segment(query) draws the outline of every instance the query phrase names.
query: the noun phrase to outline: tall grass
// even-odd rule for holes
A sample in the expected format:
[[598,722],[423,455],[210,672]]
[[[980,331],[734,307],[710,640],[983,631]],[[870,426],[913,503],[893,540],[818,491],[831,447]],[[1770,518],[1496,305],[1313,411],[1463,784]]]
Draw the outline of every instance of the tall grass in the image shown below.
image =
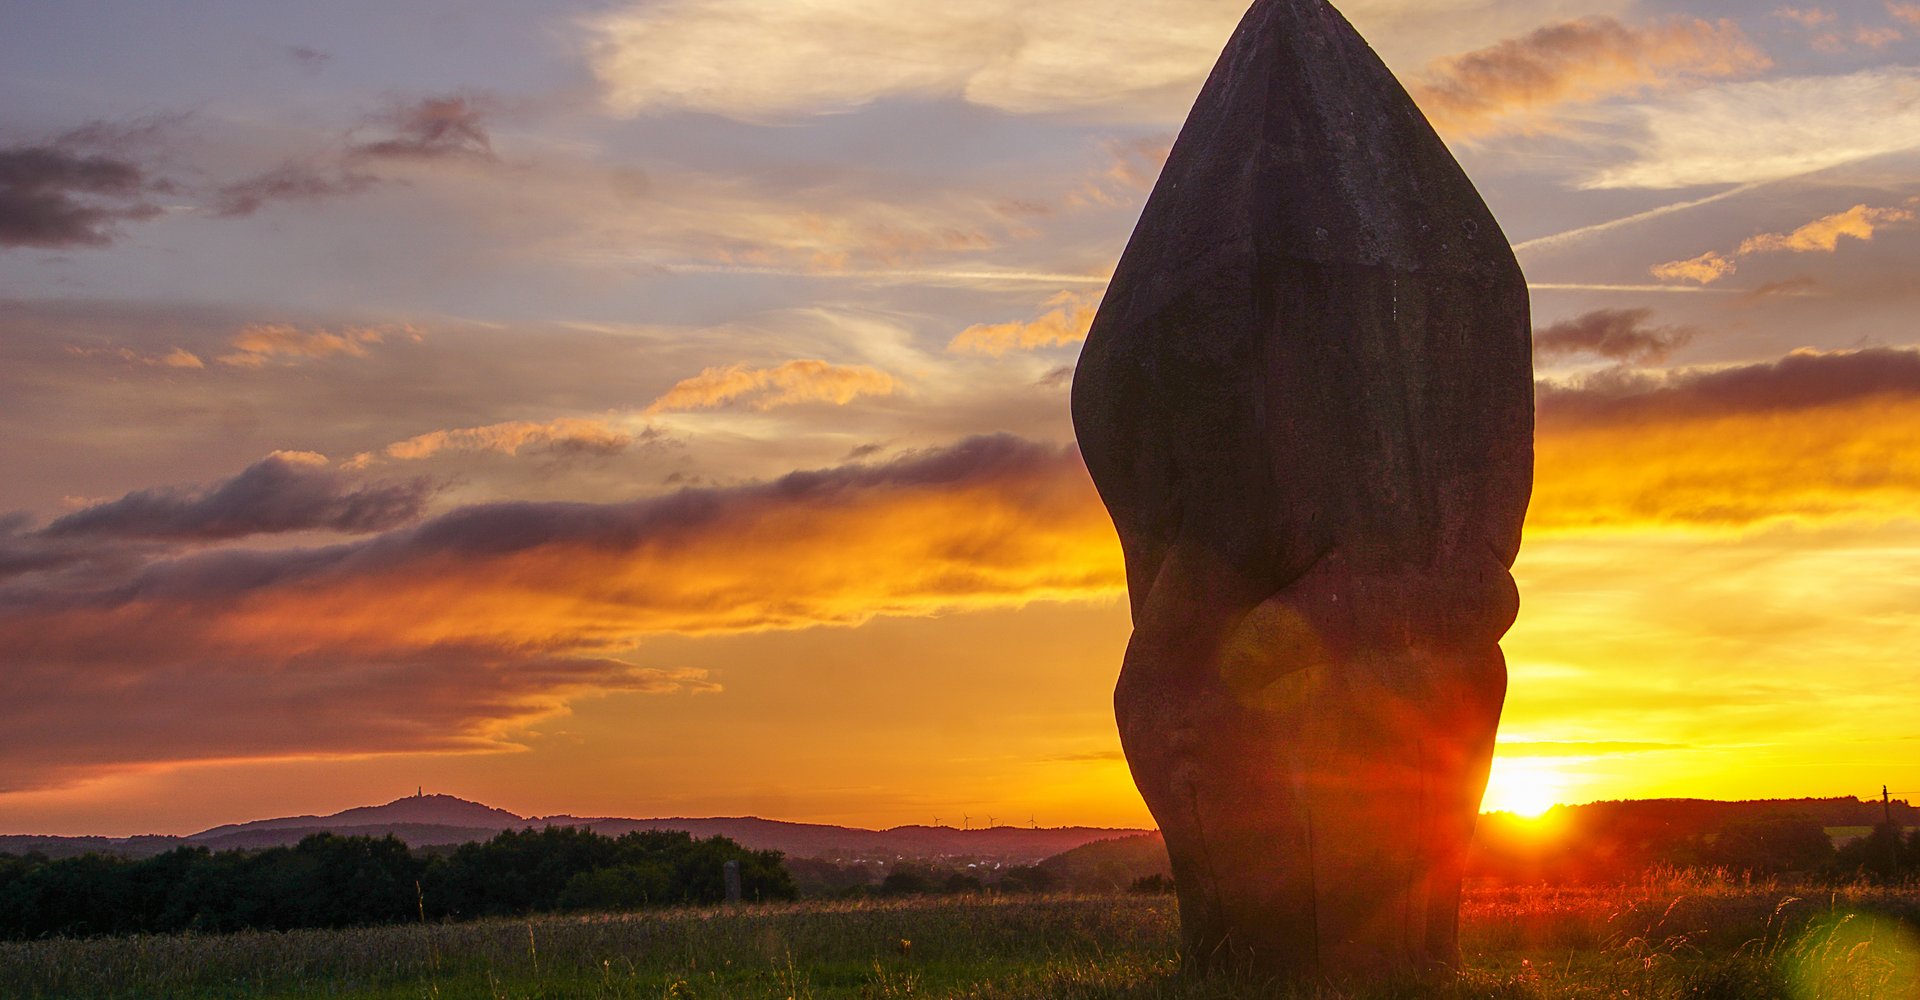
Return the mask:
[[498,998],[968,998],[974,1000],[1226,1000],[1239,997],[1362,998],[1570,997],[1639,1000],[1916,1000],[1920,993],[1920,890],[1854,886],[1814,889],[1665,871],[1628,886],[1480,890],[1469,894],[1462,913],[1467,969],[1458,976],[1344,991],[1332,985],[1284,988],[1269,983],[1185,979],[1176,972],[1177,913],[1169,898],[1129,896],[967,897],[875,902],[827,902],[326,931],[0,943],[0,998],[45,998]]

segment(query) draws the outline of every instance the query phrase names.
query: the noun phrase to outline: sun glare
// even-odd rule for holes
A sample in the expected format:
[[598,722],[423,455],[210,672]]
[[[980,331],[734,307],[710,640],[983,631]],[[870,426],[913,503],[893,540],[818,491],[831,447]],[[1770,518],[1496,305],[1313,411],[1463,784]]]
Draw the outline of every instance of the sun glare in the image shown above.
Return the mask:
[[1495,757],[1482,807],[1484,811],[1504,811],[1531,818],[1540,816],[1565,799],[1570,780],[1558,767],[1559,762],[1537,758],[1505,758]]

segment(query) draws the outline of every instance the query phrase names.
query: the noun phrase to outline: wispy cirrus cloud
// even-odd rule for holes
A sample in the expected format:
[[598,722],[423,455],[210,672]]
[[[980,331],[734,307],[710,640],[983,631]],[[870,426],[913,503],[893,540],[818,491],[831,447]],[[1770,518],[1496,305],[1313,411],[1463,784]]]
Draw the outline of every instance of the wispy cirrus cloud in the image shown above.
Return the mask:
[[698,109],[752,121],[847,111],[889,96],[954,99],[1021,114],[1079,111],[1134,117],[1175,117],[1192,95],[1245,6],[1232,0],[1180,4],[1159,0],[1134,5],[1128,18],[1113,18],[1109,9],[1087,2],[1016,3],[1011,0],[921,8],[911,18],[876,0],[832,0],[802,5],[766,0],[674,0],[621,8],[590,19],[592,64],[612,109],[627,115]]
[[498,111],[498,102],[488,96],[476,93],[455,93],[428,97],[396,104],[371,119],[374,126],[386,132],[385,137],[357,142],[351,149],[352,154],[359,157],[422,160],[453,158],[479,160],[495,160],[488,119]]
[[[1015,114],[1068,115],[1084,119],[1174,123],[1180,120],[1247,6],[1242,0],[1141,0],[1122,19],[1096,0],[1003,0],[920,8],[907,18],[878,0],[824,0],[799,6],[770,0],[671,0],[622,6],[585,19],[589,59],[611,110],[631,116],[699,110],[754,122],[851,111],[885,99],[956,100]],[[1504,0],[1353,0],[1342,8],[1373,37],[1391,37],[1426,60],[1438,45],[1466,47],[1487,35],[1543,22],[1577,8],[1595,14],[1626,5],[1607,0],[1512,2]]]
[[489,122],[500,108],[497,99],[474,91],[390,101],[386,108],[365,118],[348,136],[344,146],[290,158],[265,171],[214,187],[207,205],[216,218],[247,218],[273,203],[310,203],[364,193],[387,179],[380,170],[408,163],[463,162],[490,164],[496,162]]
[[1905,33],[1896,27],[1888,26],[1863,26],[1856,29],[1851,37],[1854,44],[1870,49],[1877,50],[1906,39]]
[[828,274],[876,268],[906,268],[926,259],[983,253],[999,246],[1006,231],[1025,224],[982,196],[940,192],[911,199],[843,183],[808,184],[790,188],[747,178],[684,175],[662,179],[638,217],[609,223],[610,227],[628,229],[656,245],[673,248],[703,263],[744,269],[769,268]]
[[1620,126],[1640,135],[1630,141],[1631,158],[1593,171],[1578,182],[1588,189],[1637,188],[1665,189],[1718,184],[1736,185],[1776,180],[1920,147],[1920,103],[1912,98],[1920,83],[1920,70],[1892,65],[1844,75],[1790,77],[1714,85],[1620,111]]
[[812,402],[844,405],[861,396],[890,396],[900,384],[892,375],[871,367],[838,365],[815,359],[800,359],[771,367],[757,368],[742,364],[704,369],[700,374],[679,382],[644,409],[647,415],[708,409],[743,400],[757,411]]
[[1651,742],[1601,741],[1502,741],[1497,744],[1497,751],[1501,757],[1556,758],[1649,753],[1692,749],[1686,744]]
[[1770,67],[1772,61],[1754,46],[1733,22],[1680,19],[1645,25],[1628,25],[1612,17],[1596,16],[1542,27],[1525,36],[1505,40],[1493,46],[1438,61],[1410,90],[1439,131],[1464,139],[1510,131],[1531,131],[1547,126],[1550,112],[1559,106],[1666,88],[1699,81],[1752,74]]
[[272,202],[310,202],[362,192],[379,183],[379,178],[371,174],[339,166],[297,161],[288,161],[266,172],[223,185],[215,190],[212,201],[214,215],[228,218],[250,216]]

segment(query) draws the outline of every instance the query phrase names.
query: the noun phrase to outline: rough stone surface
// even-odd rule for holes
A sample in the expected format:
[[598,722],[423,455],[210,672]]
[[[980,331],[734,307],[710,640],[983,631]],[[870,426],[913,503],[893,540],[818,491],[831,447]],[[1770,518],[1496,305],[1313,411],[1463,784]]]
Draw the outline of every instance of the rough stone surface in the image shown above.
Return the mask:
[[1455,964],[1461,871],[1489,766],[1506,677],[1499,642],[1519,605],[1510,575],[1532,480],[1532,392],[1528,292],[1509,245],[1481,198],[1399,84],[1342,16],[1321,0],[1257,0],[1232,38],[1193,109],[1116,272],[1083,351],[1072,393],[1077,438],[1124,546],[1135,629],[1114,696],[1122,741],[1142,795],[1164,831],[1179,891],[1186,963],[1303,978],[1376,978]]

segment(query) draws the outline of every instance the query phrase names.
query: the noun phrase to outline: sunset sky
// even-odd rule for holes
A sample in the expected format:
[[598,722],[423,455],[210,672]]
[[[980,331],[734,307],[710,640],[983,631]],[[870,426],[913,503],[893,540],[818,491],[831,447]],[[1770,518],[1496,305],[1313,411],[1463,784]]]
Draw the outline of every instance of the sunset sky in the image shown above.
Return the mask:
[[[1186,109],[1244,7],[1241,0],[954,0],[623,0],[338,2],[89,0],[0,10],[0,774],[0,832],[134,834],[386,801],[422,786],[528,814],[766,817],[875,826],[933,822],[1150,824],[1120,757],[1109,699],[1129,628],[1117,541],[1073,447],[1066,397],[1079,342]],[[1339,5],[1415,95],[1492,205],[1534,286],[1539,464],[1490,808],[1614,798],[1920,794],[1920,3],[1856,0],[1782,8],[1724,0],[1355,0]]]

